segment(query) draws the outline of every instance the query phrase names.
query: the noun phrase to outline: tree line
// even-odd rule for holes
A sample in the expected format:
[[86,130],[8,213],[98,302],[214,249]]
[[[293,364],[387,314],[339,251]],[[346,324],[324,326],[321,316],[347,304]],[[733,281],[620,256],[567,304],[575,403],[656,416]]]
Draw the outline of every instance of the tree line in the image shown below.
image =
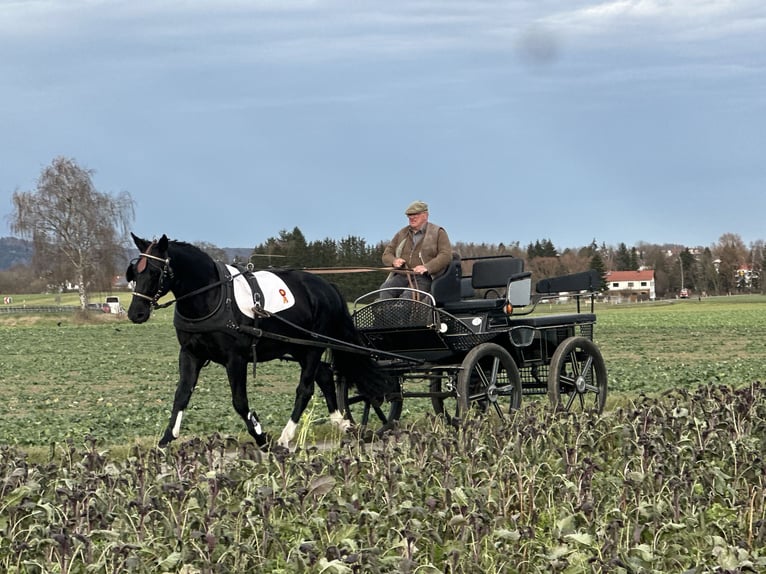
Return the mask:
[[[115,196],[97,191],[92,182],[92,171],[81,168],[72,158],[57,157],[41,173],[35,191],[13,193],[14,211],[10,218],[12,231],[32,243],[32,261],[0,272],[0,293],[14,293],[47,291],[73,286],[79,293],[83,309],[93,291],[112,291],[114,277],[123,273],[133,247],[127,235],[134,216],[134,203],[127,191]],[[606,283],[608,271],[654,269],[657,297],[675,297],[682,287],[700,295],[714,295],[738,293],[762,293],[764,241],[758,240],[747,246],[737,233],[725,233],[711,246],[690,247],[681,245],[640,243],[630,247],[621,242],[617,247],[597,243],[595,237],[588,245],[577,248],[557,248],[550,239],[539,239],[524,246],[517,242],[494,244],[456,242],[453,249],[465,260],[475,257],[507,255],[523,259],[534,280],[596,268]],[[259,269],[274,267],[307,268],[355,268],[369,271],[328,275],[349,301],[377,288],[385,278],[381,260],[386,242],[368,244],[363,237],[349,236],[338,240],[329,238],[308,242],[299,228],[295,227],[254,246],[248,259],[239,255],[233,262],[225,251],[210,243],[197,244],[215,259],[250,265]]]

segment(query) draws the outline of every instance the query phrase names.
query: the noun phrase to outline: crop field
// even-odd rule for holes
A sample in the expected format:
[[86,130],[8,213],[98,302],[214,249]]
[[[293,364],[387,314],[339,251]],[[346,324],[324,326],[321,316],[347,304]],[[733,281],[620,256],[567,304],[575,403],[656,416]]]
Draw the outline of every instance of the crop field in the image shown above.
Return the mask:
[[[340,436],[329,424],[322,398],[316,396],[299,431],[297,450],[291,454],[258,452],[233,409],[224,370],[215,364],[205,368],[186,415],[180,439],[164,450],[153,448],[167,423],[177,376],[177,346],[170,310],[160,310],[143,326],[115,316],[0,314],[0,449],[3,481],[0,491],[0,571],[7,572],[496,572],[754,572],[766,570],[766,385],[766,296],[740,296],[632,305],[597,305],[595,336],[609,371],[609,394],[605,413],[574,416],[550,412],[544,400],[526,400],[513,419],[500,425],[477,420],[456,432],[431,415],[427,399],[406,401],[400,430],[371,444]],[[262,363],[249,384],[250,401],[268,431],[278,435],[290,412],[298,369],[291,362]],[[537,313],[572,311],[563,305],[545,305]],[[28,295],[27,304],[52,304]]]
[[[129,444],[138,441],[156,442],[167,424],[177,377],[178,346],[172,324],[172,309],[159,310],[147,324],[133,325],[127,318],[95,313],[88,321],[71,314],[56,316],[0,315],[0,401],[8,410],[0,422],[0,443],[34,446],[92,434],[105,444]],[[642,392],[649,393],[710,383],[737,386],[764,379],[766,372],[766,297],[731,297],[652,304],[598,306],[595,339],[602,351],[609,373],[608,407]],[[203,370],[181,432],[188,436],[219,432],[238,436],[245,426],[232,409],[224,368],[212,364]],[[257,376],[249,381],[250,403],[270,431],[280,432],[289,415],[298,374],[297,366],[287,361],[258,364]],[[417,418],[431,409],[416,399],[406,403],[403,418]],[[318,393],[311,413],[321,434],[327,412]],[[535,313],[572,311],[563,305],[546,305]]]

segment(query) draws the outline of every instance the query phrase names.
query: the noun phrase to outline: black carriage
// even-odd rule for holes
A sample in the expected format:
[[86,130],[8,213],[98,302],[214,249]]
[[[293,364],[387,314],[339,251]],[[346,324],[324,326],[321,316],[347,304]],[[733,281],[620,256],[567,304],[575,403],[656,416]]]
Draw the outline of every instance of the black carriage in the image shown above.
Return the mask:
[[[383,428],[400,418],[405,397],[429,397],[436,412],[455,422],[474,412],[504,414],[520,407],[523,394],[546,394],[557,408],[603,410],[607,390],[606,370],[602,356],[593,341],[593,296],[602,281],[595,271],[539,281],[532,297],[530,272],[524,272],[522,260],[510,257],[472,259],[470,274],[463,275],[463,263],[455,256],[445,273],[433,281],[430,293],[412,291],[414,298],[380,299],[377,291],[357,302],[352,315],[339,290],[317,275],[303,270],[286,269],[257,272],[222,264],[191,244],[169,240],[166,235],[152,241],[132,236],[140,254],[127,269],[125,278],[136,283],[127,316],[135,323],[145,323],[155,309],[175,304],[174,323],[179,344],[179,377],[170,418],[159,445],[164,446],[179,436],[181,423],[202,368],[212,361],[225,366],[233,405],[258,445],[266,447],[272,442],[247,398],[247,364],[282,359],[295,360],[301,368],[292,411],[276,443],[288,447],[316,385],[323,391],[331,420],[346,430],[353,420],[366,428],[373,412]],[[539,301],[560,296],[565,291],[577,301],[577,313],[550,315],[531,315]],[[590,295],[591,312],[580,312],[580,301]],[[162,303],[158,301],[170,292],[174,297]],[[332,355],[330,362],[323,358],[328,348]]]
[[[372,404],[338,379],[339,404],[349,417],[362,426],[377,422],[383,425],[400,419],[403,399],[413,397],[430,398],[436,413],[445,415],[452,422],[476,412],[503,415],[519,407],[525,395],[546,395],[554,407],[569,410],[603,410],[607,392],[607,373],[603,358],[593,339],[595,321],[594,300],[601,283],[601,276],[594,270],[539,281],[531,293],[531,273],[523,269],[523,260],[507,256],[478,258],[462,261],[456,256],[446,271],[433,281],[431,293],[412,292],[414,298],[381,298],[381,291],[369,293],[354,303],[353,320],[365,343],[381,367],[397,380],[396,391],[388,395],[384,404]],[[540,302],[564,299],[574,300],[575,313],[531,314]],[[464,276],[463,266],[471,268]]]

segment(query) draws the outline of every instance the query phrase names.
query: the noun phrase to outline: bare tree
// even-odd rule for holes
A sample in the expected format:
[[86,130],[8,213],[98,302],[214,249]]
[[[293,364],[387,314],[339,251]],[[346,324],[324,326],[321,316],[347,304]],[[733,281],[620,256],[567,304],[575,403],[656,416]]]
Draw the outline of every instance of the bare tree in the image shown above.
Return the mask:
[[748,251],[743,241],[739,235],[734,233],[725,233],[721,235],[718,243],[713,246],[713,254],[719,260],[718,267],[719,281],[720,289],[726,294],[730,294],[736,289],[736,278],[737,272],[748,259]]
[[31,238],[35,248],[33,267],[51,282],[61,286],[71,280],[77,285],[82,309],[86,308],[89,291],[110,285],[123,251],[129,227],[134,217],[134,203],[127,191],[114,196],[96,191],[92,182],[93,171],[82,168],[72,159],[57,156],[49,166],[43,169],[37,183],[37,191],[13,193],[14,212],[11,216],[11,230],[22,237]]
[[227,257],[226,253],[224,249],[220,248],[214,244],[207,242],[201,241],[199,242],[194,242],[194,245],[206,253],[215,260],[225,263],[230,263]]

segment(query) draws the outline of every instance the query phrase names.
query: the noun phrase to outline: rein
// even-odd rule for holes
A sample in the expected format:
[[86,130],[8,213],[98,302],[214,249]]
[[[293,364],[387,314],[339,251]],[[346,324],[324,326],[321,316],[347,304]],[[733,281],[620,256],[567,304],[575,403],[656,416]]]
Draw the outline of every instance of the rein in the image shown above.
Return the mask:
[[247,332],[257,338],[266,338],[299,345],[320,347],[351,352],[362,355],[393,358],[416,364],[424,364],[424,360],[381,350],[374,350],[362,345],[352,343],[317,333],[296,324],[277,314],[263,310],[262,314],[264,318],[273,318],[294,329],[309,336],[312,340],[304,339],[299,339],[262,330],[260,328],[238,325],[235,329]]
[[[225,284],[231,281],[236,277],[244,274],[244,272],[240,272],[211,284],[205,285],[199,288],[161,304],[158,303],[159,298],[163,295],[163,284],[166,278],[173,279],[173,272],[170,263],[170,257],[164,259],[147,253],[141,253],[139,257],[139,261],[136,266],[139,273],[145,269],[148,260],[158,261],[163,264],[161,277],[158,286],[157,291],[153,297],[133,290],[132,295],[149,301],[152,308],[157,309],[161,309],[166,308],[181,300],[194,296]],[[142,263],[141,258],[146,258],[146,261]],[[147,250],[151,250],[152,244]]]
[[224,279],[223,279],[211,284],[206,285],[176,298],[161,304],[155,303],[153,308],[159,309],[166,308],[179,301],[199,294],[233,281],[233,279],[244,274],[241,272]]
[[318,267],[312,268],[302,267],[300,270],[319,275],[324,274],[366,273],[367,272],[391,272],[400,274],[413,273],[411,270],[388,267]]
[[[296,324],[279,315],[262,309],[258,312],[261,318],[273,318],[301,333],[307,335],[310,339],[299,339],[266,331],[259,328],[242,325],[233,325],[236,330],[247,333],[257,339],[263,338],[270,339],[307,346],[315,346],[347,351],[359,354],[374,356],[384,356],[406,361],[412,363],[423,363],[418,359],[384,351],[372,351],[367,347],[317,333]],[[140,266],[139,274],[145,269],[149,260],[163,263],[162,272],[156,295],[150,296],[133,290],[133,296],[149,300],[152,308],[159,309],[166,308],[181,300],[197,295],[233,281],[236,277],[244,275],[245,270],[215,282],[201,287],[159,305],[158,300],[163,294],[163,284],[167,276],[172,279],[173,275],[169,257],[164,259],[147,253],[141,253],[139,259],[146,258],[144,262],[140,261],[136,264],[137,270]],[[254,358],[255,356],[255,341],[254,343]],[[408,275],[412,273],[405,270]],[[257,364],[254,359],[253,365]]]

